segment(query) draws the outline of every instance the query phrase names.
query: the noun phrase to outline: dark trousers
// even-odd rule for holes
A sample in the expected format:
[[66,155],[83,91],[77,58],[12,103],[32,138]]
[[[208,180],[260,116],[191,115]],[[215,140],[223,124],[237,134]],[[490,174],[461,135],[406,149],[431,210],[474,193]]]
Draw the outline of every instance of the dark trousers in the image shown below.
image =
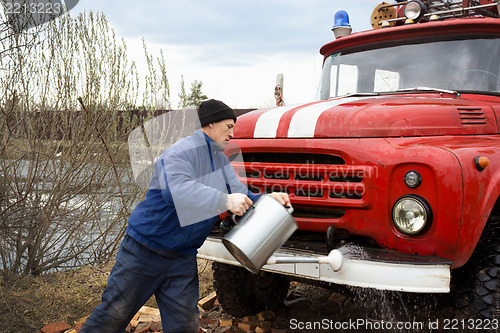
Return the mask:
[[121,244],[115,264],[109,276],[107,286],[102,296],[102,303],[92,313],[80,331],[82,333],[116,333],[123,332],[132,318],[150,297],[154,294],[161,313],[163,331],[171,333],[183,333],[198,332],[199,314],[197,304],[199,293],[196,255],[183,255],[173,258],[168,258],[148,249],[127,235]]

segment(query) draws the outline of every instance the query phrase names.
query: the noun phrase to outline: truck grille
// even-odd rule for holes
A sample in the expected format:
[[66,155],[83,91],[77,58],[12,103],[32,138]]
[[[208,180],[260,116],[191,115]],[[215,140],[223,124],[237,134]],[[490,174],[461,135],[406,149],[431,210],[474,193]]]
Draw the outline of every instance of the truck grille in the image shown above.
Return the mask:
[[339,218],[343,216],[346,208],[362,208],[367,206],[366,182],[377,169],[370,166],[357,166],[347,165],[342,157],[336,155],[295,153],[243,153],[243,162],[233,160],[232,164],[241,181],[247,184],[250,190],[254,192],[285,192],[289,194],[295,209],[294,217],[315,218]]
[[458,108],[459,113],[461,122],[462,125],[467,126],[471,126],[478,125],[482,126],[487,124],[486,117],[483,110],[480,108]]
[[316,154],[300,153],[293,154],[287,153],[244,153],[243,158],[245,162],[252,162],[273,163],[282,164],[286,163],[291,164],[331,164],[342,165],[346,163],[343,158],[339,156],[335,155]]

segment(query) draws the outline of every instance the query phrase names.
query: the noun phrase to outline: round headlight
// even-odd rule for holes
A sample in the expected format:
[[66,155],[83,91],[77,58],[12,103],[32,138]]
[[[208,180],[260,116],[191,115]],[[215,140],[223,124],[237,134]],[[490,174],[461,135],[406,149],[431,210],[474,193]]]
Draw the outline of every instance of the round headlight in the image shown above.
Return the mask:
[[423,16],[425,12],[425,6],[421,1],[417,0],[412,0],[405,5],[404,10],[404,14],[406,18],[416,21],[420,20]]
[[412,171],[407,172],[404,177],[405,184],[410,188],[417,188],[421,183],[422,179],[420,174],[416,171],[412,170]]
[[406,196],[399,199],[395,204],[392,212],[394,224],[403,233],[412,235],[418,233],[424,229],[431,217],[431,214],[429,206],[423,199],[411,196]]

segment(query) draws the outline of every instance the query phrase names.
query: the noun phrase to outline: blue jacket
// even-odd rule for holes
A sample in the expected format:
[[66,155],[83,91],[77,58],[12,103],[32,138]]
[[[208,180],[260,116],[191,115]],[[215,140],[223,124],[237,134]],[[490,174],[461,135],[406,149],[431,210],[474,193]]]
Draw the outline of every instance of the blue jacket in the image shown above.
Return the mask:
[[144,200],[139,203],[130,216],[126,233],[139,242],[153,249],[170,251],[182,254],[195,254],[207,237],[219,214],[225,211],[228,192],[226,184],[226,179],[232,193],[243,193],[248,195],[252,201],[256,201],[260,195],[252,193],[239,180],[227,157],[223,153],[215,142],[199,129],[190,136],[179,140],[166,150],[155,163],[153,176]]

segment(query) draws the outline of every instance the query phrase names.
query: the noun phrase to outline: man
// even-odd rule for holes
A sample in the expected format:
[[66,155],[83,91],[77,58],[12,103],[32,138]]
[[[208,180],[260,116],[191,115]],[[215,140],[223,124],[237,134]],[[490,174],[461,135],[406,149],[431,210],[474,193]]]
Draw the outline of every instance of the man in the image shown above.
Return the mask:
[[[198,281],[196,253],[207,237],[219,214],[227,210],[242,216],[260,195],[252,193],[239,180],[223,151],[233,134],[236,117],[234,111],[221,101],[209,100],[201,103],[198,112],[201,128],[188,137],[179,140],[169,148],[158,158],[149,188],[144,200],[138,204],[129,219],[129,223],[114,266],[109,277],[107,286],[102,297],[102,304],[95,309],[80,331],[84,333],[103,332],[122,332],[136,312],[154,294],[160,309],[164,331],[181,333],[198,332]],[[290,204],[288,195],[284,193],[269,194],[285,206]]]

